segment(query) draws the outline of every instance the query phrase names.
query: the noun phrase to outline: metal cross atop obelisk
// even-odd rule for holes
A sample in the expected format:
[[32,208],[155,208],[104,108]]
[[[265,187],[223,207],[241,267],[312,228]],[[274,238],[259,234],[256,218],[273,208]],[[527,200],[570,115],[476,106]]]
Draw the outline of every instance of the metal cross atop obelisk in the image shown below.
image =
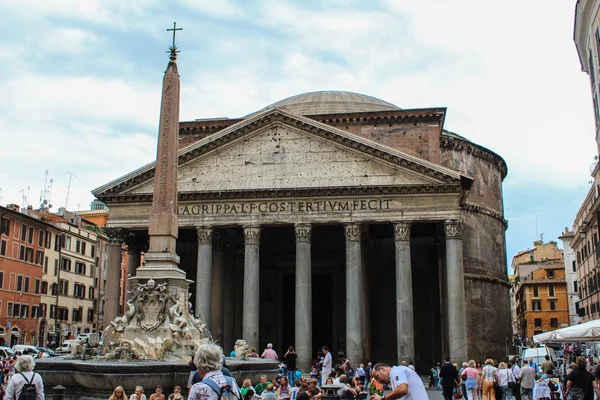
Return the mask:
[[172,58],[176,58],[176,56],[179,51],[177,51],[176,42],[176,31],[180,31],[183,29],[181,28],[176,28],[176,23],[175,21],[172,29],[170,28],[166,29],[166,31],[172,31],[173,33],[173,39],[172,44],[169,48],[168,54],[169,53],[170,53]]

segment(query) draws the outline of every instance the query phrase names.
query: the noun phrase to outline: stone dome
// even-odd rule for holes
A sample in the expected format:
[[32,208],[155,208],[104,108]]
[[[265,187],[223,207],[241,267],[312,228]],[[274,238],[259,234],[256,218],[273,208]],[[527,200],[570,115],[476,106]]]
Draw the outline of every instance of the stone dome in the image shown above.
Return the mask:
[[294,113],[302,115],[318,115],[344,113],[352,113],[401,110],[400,108],[392,104],[377,98],[363,94],[344,91],[317,91],[296,95],[276,102],[264,108],[263,110],[275,108],[279,108],[286,109]]

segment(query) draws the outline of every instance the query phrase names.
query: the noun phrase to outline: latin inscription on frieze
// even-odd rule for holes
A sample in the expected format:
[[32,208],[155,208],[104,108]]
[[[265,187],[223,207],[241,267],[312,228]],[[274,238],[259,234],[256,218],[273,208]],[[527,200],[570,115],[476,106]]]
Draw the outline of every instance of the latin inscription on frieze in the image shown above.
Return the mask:
[[234,214],[296,213],[327,212],[364,211],[389,210],[392,200],[388,199],[362,199],[358,200],[340,200],[274,201],[243,202],[194,204],[180,205],[178,209],[179,215],[211,215]]

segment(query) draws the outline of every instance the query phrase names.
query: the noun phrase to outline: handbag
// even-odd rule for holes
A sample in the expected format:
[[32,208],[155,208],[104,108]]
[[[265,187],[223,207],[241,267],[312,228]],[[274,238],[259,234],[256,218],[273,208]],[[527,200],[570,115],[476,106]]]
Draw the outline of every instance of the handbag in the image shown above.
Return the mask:
[[513,369],[509,369],[511,370],[508,370],[508,387],[512,390],[516,390],[520,387],[519,386],[515,380],[515,375],[514,377]]
[[456,385],[453,391],[453,395],[454,399],[458,400],[462,398],[463,396],[460,385],[457,381],[455,381]]

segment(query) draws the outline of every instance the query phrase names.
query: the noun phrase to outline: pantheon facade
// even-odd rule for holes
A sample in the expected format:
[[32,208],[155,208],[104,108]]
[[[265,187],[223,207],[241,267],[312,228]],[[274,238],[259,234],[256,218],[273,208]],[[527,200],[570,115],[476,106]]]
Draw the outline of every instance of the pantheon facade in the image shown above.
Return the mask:
[[[206,322],[214,338],[229,352],[236,339],[244,339],[259,352],[270,342],[282,355],[290,344],[296,347],[300,368],[306,373],[311,358],[325,344],[335,353],[342,350],[354,364],[362,361],[389,362],[412,361],[423,371],[448,354],[457,363],[470,358],[504,358],[511,340],[509,304],[502,188],[508,169],[501,156],[444,128],[445,108],[403,109],[375,97],[349,92],[324,91],[301,94],[282,100],[240,119],[219,118],[180,122],[178,189],[179,234],[177,244],[180,266],[191,280],[193,312]],[[133,260],[138,260],[147,240],[155,170],[152,162],[93,191],[94,195],[110,207],[108,226],[123,231]],[[135,263],[128,272],[135,274]]]

